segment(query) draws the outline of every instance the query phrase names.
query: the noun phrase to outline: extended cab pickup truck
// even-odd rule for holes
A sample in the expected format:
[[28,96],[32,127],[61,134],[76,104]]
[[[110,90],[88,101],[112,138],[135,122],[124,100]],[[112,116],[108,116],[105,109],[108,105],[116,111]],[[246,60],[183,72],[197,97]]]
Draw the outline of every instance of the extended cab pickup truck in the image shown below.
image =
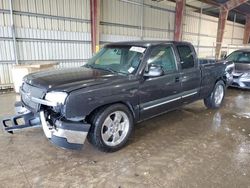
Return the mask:
[[231,78],[232,67],[225,63],[221,63],[199,64],[194,47],[189,43],[185,42],[163,41],[136,41],[131,42],[126,42],[112,43],[107,45],[102,49],[86,64],[81,67],[46,71],[30,74],[24,77],[22,87],[20,88],[21,102],[16,103],[17,115],[2,120],[5,131],[12,133],[16,130],[41,125],[47,138],[56,145],[64,148],[75,149],[79,149],[84,144],[86,137],[95,146],[102,151],[111,152],[115,151],[125,146],[132,132],[135,123],[139,122],[179,107],[197,100],[204,99],[205,105],[209,108],[219,108],[222,104],[228,82]]

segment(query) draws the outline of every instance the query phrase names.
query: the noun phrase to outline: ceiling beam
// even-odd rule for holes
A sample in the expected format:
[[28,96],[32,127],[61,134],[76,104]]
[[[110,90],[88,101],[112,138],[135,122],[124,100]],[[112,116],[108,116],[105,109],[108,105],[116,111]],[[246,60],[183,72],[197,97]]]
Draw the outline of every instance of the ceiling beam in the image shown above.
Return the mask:
[[249,0],[230,0],[223,4],[217,3],[216,1],[210,0],[202,0],[200,1],[214,6],[221,7],[221,6],[226,9],[229,10],[231,10],[241,5],[242,4],[246,3],[249,4],[248,1]]
[[[189,4],[187,2],[185,6],[193,9],[200,10],[200,8],[195,6],[189,5],[191,4]],[[176,0],[167,0],[171,2],[176,3]]]
[[221,5],[227,10],[231,10],[241,5],[242,4],[246,3],[247,2],[249,1],[247,0],[230,0],[225,3]]
[[215,6],[219,7],[221,5],[215,1],[211,0],[201,0],[201,2]]

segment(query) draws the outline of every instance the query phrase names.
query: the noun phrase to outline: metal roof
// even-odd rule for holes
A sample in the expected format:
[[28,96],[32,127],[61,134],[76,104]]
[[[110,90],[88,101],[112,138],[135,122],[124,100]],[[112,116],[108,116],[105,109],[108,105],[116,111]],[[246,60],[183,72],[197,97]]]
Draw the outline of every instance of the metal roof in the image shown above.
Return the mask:
[[[201,8],[203,13],[209,15],[219,17],[220,6],[229,1],[230,0],[187,0],[186,3],[186,5],[194,9],[197,9],[196,12],[200,12]],[[245,3],[229,11],[229,14],[228,19],[232,21],[235,19],[236,22],[243,24],[245,24],[245,19],[246,15],[250,15],[250,0]]]

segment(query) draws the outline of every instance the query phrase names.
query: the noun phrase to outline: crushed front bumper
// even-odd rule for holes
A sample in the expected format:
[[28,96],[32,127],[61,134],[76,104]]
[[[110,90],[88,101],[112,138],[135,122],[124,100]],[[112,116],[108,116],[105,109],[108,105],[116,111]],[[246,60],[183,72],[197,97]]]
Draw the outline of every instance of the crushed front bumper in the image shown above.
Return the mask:
[[[6,132],[12,133],[17,130],[34,127],[42,127],[45,135],[51,142],[57,146],[68,149],[77,149],[75,150],[81,149],[84,143],[88,133],[91,124],[83,123],[82,121],[78,122],[69,121],[61,118],[56,118],[49,115],[43,111],[35,114],[28,110],[23,107],[16,105],[16,109],[18,109],[17,114],[13,116],[5,118],[2,121],[3,127]],[[53,125],[49,124],[47,117],[53,118]]]
[[40,118],[44,133],[49,140],[54,144],[60,147],[68,149],[81,149],[84,143],[88,133],[91,124],[87,124],[82,122],[74,122],[66,120],[59,119],[55,119],[54,121],[54,125],[51,126],[48,122],[45,117],[45,114],[42,110],[40,113]]
[[7,117],[1,120],[3,127],[4,131],[8,132],[13,134],[13,132],[21,129],[35,127],[41,127],[39,115],[33,113],[27,109],[22,106],[20,102],[16,102],[18,103],[15,103],[15,107],[16,115]]

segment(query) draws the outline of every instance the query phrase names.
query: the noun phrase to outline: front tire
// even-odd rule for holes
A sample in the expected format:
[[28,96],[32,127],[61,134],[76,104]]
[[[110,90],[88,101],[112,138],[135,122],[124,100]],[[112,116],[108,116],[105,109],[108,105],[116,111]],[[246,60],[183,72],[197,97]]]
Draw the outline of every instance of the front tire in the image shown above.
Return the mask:
[[91,143],[100,150],[106,152],[113,152],[118,150],[122,148],[126,145],[131,134],[133,129],[133,117],[130,111],[125,105],[121,104],[115,104],[110,106],[99,109],[93,116],[90,123],[92,124],[92,125],[89,132],[88,137],[89,142]]
[[225,85],[223,81],[221,80],[216,83],[212,92],[208,97],[204,99],[204,103],[207,108],[212,109],[216,109],[220,107],[224,99],[225,95]]

